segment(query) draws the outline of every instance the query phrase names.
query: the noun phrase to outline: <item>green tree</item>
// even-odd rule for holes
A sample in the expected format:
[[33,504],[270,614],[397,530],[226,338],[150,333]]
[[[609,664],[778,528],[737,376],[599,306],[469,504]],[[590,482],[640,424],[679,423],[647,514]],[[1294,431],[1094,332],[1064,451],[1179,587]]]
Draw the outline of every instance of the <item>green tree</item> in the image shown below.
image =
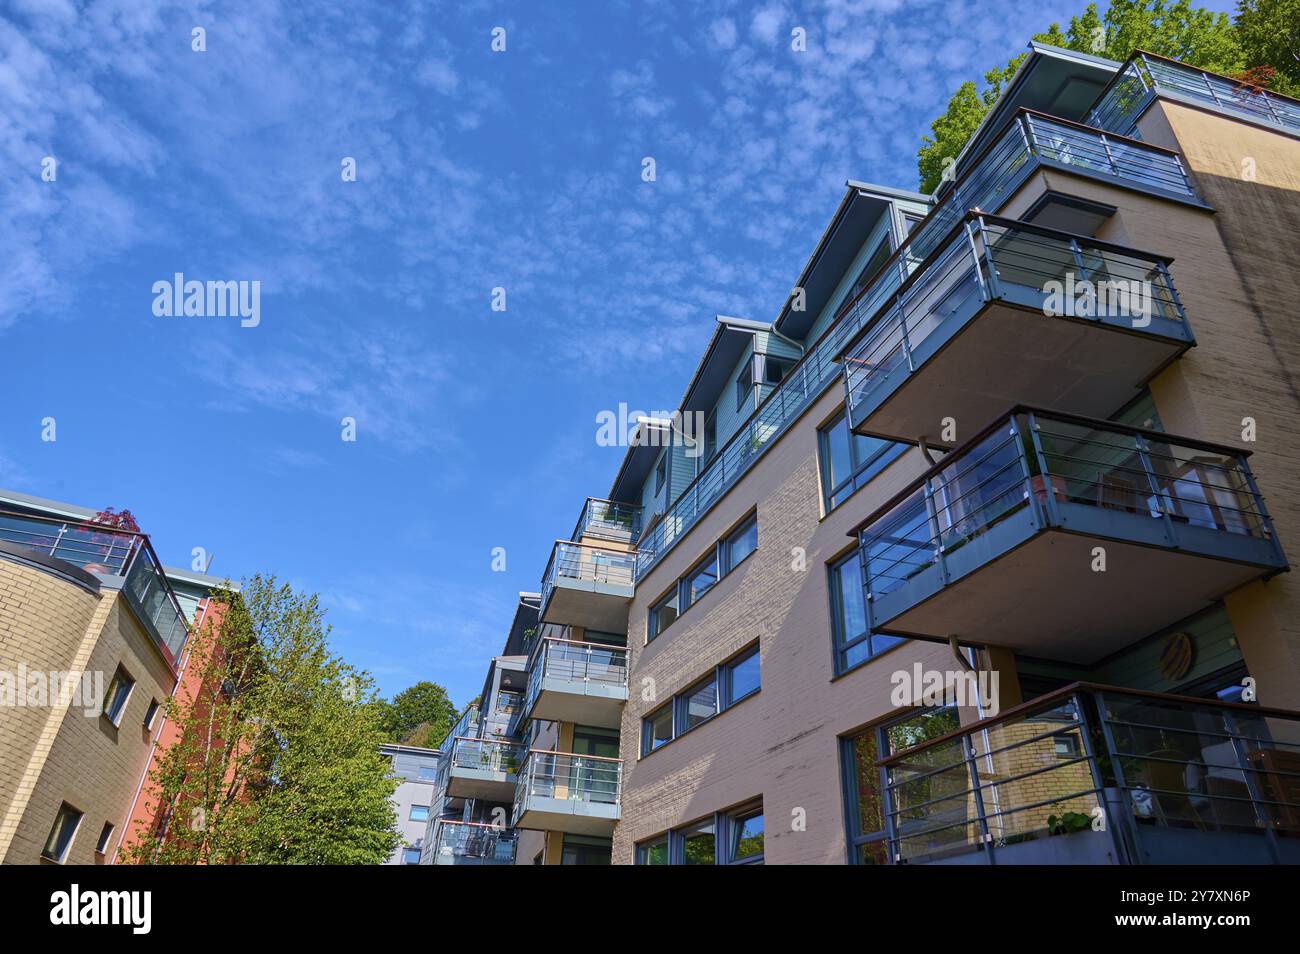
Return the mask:
[[458,719],[458,712],[443,687],[430,681],[421,681],[394,696],[391,702],[385,704],[385,714],[387,726],[391,739],[406,744],[433,747],[440,743]]
[[1248,68],[1267,67],[1275,71],[1269,89],[1300,98],[1300,0],[1239,0],[1236,12],[1235,22],[1245,64]]
[[[1246,64],[1241,42],[1230,18],[1224,13],[1217,13],[1193,6],[1189,0],[1113,0],[1103,17],[1094,3],[1089,3],[1080,15],[1073,17],[1065,31],[1056,23],[1032,37],[1036,41],[1123,62],[1138,48],[1228,75],[1239,72]],[[951,100],[944,114],[931,123],[932,136],[925,136],[917,157],[921,191],[931,192],[939,186],[946,166],[950,166],[1005,88],[1024,57],[1022,53],[1005,66],[987,72],[983,91],[972,82],[963,83]],[[1287,2],[1294,4],[1300,0],[1257,0],[1264,3]]]
[[168,715],[180,730],[180,739],[162,754],[151,776],[166,819],[158,831],[146,831],[127,859],[140,863],[187,864],[378,864],[400,844],[390,799],[397,783],[378,747],[387,740],[382,700],[377,699],[370,678],[329,652],[326,627],[316,596],[299,593],[267,576],[245,581],[239,593],[219,592],[220,624],[196,635],[189,662],[199,687],[168,701]]

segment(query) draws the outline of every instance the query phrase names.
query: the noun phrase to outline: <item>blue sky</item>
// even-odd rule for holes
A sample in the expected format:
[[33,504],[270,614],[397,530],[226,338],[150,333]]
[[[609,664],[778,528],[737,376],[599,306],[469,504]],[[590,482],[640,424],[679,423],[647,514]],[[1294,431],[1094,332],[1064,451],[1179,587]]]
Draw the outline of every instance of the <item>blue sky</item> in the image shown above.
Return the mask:
[[[338,652],[372,672],[387,695],[423,678],[443,682],[459,704],[478,691],[489,655],[500,648],[520,590],[537,590],[551,541],[570,532],[584,496],[606,494],[623,451],[596,445],[596,414],[604,409],[674,407],[720,313],[771,320],[851,178],[914,188],[918,141],[955,87],[1023,49],[1031,33],[1082,8],[1064,0],[929,3],[910,0],[811,3],[243,4],[5,0],[0,10],[0,347],[6,374],[0,428],[0,486],[81,504],[133,509],[165,562],[188,567],[195,545],[215,555],[211,573],[236,577],[266,570],[323,596]],[[152,285],[178,272],[195,279],[261,281],[261,322],[154,316]],[[808,52],[790,51],[792,28],[806,29]],[[357,419],[357,441],[340,439],[342,417]],[[357,160],[357,182],[341,181],[342,158]],[[507,571],[491,571],[492,548],[506,548]],[[490,309],[492,288],[506,288],[506,312]],[[193,27],[206,29],[206,53],[190,49]],[[641,181],[644,156],[656,159],[657,182]],[[505,28],[506,52],[491,52],[492,28]],[[44,417],[56,418],[57,441],[40,440]],[[41,181],[45,156],[58,160],[56,181]]]

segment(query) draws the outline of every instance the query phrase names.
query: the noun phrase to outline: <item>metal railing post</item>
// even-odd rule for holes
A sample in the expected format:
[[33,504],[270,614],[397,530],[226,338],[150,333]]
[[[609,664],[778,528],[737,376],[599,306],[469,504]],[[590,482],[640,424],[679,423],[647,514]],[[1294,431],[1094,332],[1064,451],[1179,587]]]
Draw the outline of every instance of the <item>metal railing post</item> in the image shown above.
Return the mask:
[[1281,864],[1282,860],[1274,824],[1263,811],[1263,797],[1243,745],[1241,736],[1230,710],[1224,709],[1222,713],[1223,719],[1255,813],[1258,826],[1264,829],[1270,854],[1275,864]]

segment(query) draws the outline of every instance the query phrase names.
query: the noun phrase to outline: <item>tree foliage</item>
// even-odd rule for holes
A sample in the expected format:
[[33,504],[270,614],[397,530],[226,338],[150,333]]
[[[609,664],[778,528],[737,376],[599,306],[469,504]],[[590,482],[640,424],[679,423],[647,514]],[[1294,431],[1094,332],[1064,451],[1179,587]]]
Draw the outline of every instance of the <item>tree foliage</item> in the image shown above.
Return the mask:
[[422,681],[396,694],[390,702],[384,704],[386,727],[393,741],[425,747],[435,747],[446,735],[458,719],[458,712],[442,686],[429,681]]
[[[1300,90],[1300,0],[1239,0],[1235,21],[1225,13],[1210,11],[1193,5],[1190,0],[1113,0],[1103,16],[1092,2],[1063,29],[1057,22],[1032,37],[1035,41],[1124,62],[1137,48],[1226,75],[1242,76],[1258,84],[1263,79],[1271,90],[1294,95]],[[986,73],[982,90],[973,82],[962,83],[942,115],[934,120],[917,155],[921,191],[932,192],[941,182],[946,168],[953,162],[1005,88],[1024,56]]]
[[369,678],[328,651],[328,632],[317,599],[260,576],[244,583],[239,593],[223,591],[214,597],[224,608],[219,624],[194,635],[189,664],[199,687],[168,701],[168,718],[176,721],[181,738],[162,753],[151,776],[165,818],[158,831],[146,831],[126,859],[140,863],[189,864],[377,864],[386,859],[400,842],[391,798],[397,783],[378,747],[387,740],[384,712]]

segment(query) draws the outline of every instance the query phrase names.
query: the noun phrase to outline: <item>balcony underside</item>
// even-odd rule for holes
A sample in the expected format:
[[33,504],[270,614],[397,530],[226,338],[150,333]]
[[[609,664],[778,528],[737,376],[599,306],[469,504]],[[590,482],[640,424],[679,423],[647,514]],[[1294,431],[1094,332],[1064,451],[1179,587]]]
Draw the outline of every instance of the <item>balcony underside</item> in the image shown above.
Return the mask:
[[559,577],[555,581],[543,611],[541,622],[572,625],[603,632],[622,632],[626,630],[629,603],[634,595],[634,587],[629,583],[617,583]]
[[[1088,665],[1205,607],[1233,589],[1283,568],[1270,541],[1182,522],[1176,525],[1178,548],[1168,546],[1164,521],[1142,514],[1121,513],[1062,501],[1059,505],[1062,527],[1036,528],[1026,507],[959,547],[950,547],[944,561],[950,581],[945,587],[938,563],[922,568],[894,590],[873,600],[872,613],[876,629],[916,637],[945,639],[953,635],[966,642],[1004,646],[1038,657]],[[1094,547],[1105,548],[1106,571],[1093,571]]]
[[1000,300],[985,304],[964,321],[944,317],[944,322],[915,347],[912,372],[904,361],[887,373],[852,411],[853,429],[858,433],[914,442],[920,435],[938,446],[952,443],[939,440],[945,417],[957,419],[958,441],[969,435],[975,424],[992,419],[1016,403],[1035,404],[1089,417],[1106,418],[1131,401],[1146,382],[1191,346],[1183,339],[1181,325],[1154,316],[1148,330],[1167,330],[1169,335],[1131,331],[1099,320],[1044,315],[1041,308],[1027,308]]
[[454,766],[449,771],[447,794],[455,798],[467,798],[498,802],[509,803],[513,797],[516,785],[516,774],[488,768],[476,769]]
[[514,827],[518,829],[564,832],[570,834],[596,836],[610,836],[619,817],[619,808],[616,804],[575,799],[554,798],[531,794],[522,804],[520,813],[514,822]]
[[627,687],[553,677],[545,677],[529,714],[530,718],[545,721],[568,722],[605,728],[616,728],[620,727],[622,706],[627,699]]

